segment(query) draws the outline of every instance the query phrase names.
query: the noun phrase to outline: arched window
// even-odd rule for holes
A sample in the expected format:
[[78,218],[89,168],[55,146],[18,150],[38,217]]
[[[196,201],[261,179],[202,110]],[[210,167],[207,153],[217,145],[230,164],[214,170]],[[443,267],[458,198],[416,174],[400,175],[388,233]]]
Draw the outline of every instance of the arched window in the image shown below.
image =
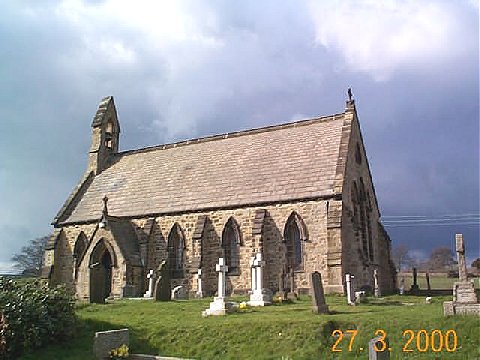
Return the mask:
[[225,262],[228,267],[228,275],[240,275],[240,248],[241,242],[240,229],[237,223],[233,217],[230,217],[226,224],[222,233],[222,247],[224,254]]
[[79,235],[75,243],[73,255],[74,263],[75,267],[74,272],[75,270],[75,279],[77,278],[78,272],[78,267],[79,267],[87,248],[88,242],[88,241],[85,235],[82,231]]
[[306,240],[306,231],[305,226],[301,218],[297,213],[293,212],[288,219],[284,231],[284,236],[286,247],[286,252],[287,268],[295,271],[299,271],[303,270],[303,240]]
[[184,276],[183,272],[184,266],[184,257],[185,243],[182,229],[176,222],[172,228],[169,234],[168,239],[168,253],[169,267],[172,273],[172,278],[180,278]]

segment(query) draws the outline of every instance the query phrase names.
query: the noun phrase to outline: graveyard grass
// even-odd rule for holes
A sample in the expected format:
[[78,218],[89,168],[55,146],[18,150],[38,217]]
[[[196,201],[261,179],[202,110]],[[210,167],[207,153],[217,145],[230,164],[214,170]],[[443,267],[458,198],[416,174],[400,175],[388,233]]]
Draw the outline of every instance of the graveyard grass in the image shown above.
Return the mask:
[[[93,359],[92,347],[94,332],[128,327],[130,331],[130,348],[132,352],[197,359],[368,359],[368,340],[373,338],[377,329],[382,329],[389,335],[392,359],[480,359],[480,319],[470,316],[444,317],[442,303],[447,300],[451,300],[451,296],[434,297],[431,304],[425,304],[425,297],[403,296],[395,295],[377,299],[367,298],[368,303],[353,307],[346,305],[345,297],[330,295],[325,298],[332,315],[312,314],[310,297],[304,296],[295,303],[248,309],[244,312],[223,316],[202,317],[201,312],[208,307],[211,298],[186,301],[160,302],[135,300],[123,300],[103,305],[95,304],[78,304],[77,314],[80,320],[75,337],[67,344],[51,346],[23,356],[22,360],[45,359]],[[445,334],[448,329],[454,329],[458,336],[458,346],[456,352],[446,352],[445,348],[440,352],[421,352],[417,350],[415,338],[409,346],[414,352],[403,352],[402,348],[408,340],[401,334],[408,329],[415,331],[425,329],[430,333],[437,328]],[[358,330],[352,349],[348,351],[349,339],[344,338],[337,347],[343,352],[331,352],[335,341],[331,334],[336,329],[343,330],[354,329]],[[246,298],[232,298],[237,302]]]

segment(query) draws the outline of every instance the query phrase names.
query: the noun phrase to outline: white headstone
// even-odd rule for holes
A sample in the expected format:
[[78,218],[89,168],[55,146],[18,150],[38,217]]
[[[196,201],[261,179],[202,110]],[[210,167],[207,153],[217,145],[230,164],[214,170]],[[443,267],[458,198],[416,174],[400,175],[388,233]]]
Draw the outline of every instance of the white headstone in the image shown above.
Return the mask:
[[217,315],[225,315],[227,311],[225,300],[226,275],[228,268],[225,264],[224,258],[219,258],[218,264],[216,264],[216,270],[218,273],[218,296],[214,298],[210,305],[209,309],[207,309],[202,313],[204,316]]
[[355,296],[353,286],[353,282],[354,276],[350,274],[347,273],[345,276],[346,278],[346,283],[347,297],[347,301],[349,305],[355,305]]
[[250,296],[250,301],[248,302],[250,306],[264,306],[272,303],[272,298],[271,291],[269,291],[263,287],[263,268],[265,264],[262,258],[262,254],[258,252],[251,262],[252,276],[252,293]]
[[374,269],[374,295],[375,297],[379,297],[381,296],[380,291],[378,277],[378,270],[376,269]]
[[197,285],[196,297],[201,298],[203,297],[202,282],[202,277],[201,279],[202,271],[203,270],[199,269],[198,270],[196,275]]
[[147,275],[147,279],[149,280],[149,287],[145,294],[144,293],[144,298],[151,298],[153,297],[154,279],[154,271],[150,269]]

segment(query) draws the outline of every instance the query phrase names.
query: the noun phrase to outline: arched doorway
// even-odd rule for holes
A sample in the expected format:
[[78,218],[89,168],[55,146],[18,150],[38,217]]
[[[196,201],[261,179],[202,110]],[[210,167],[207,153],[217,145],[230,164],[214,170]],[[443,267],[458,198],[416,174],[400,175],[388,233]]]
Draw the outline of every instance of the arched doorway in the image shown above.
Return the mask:
[[112,269],[115,265],[115,255],[113,250],[103,238],[96,245],[91,255],[89,267],[90,269],[90,303],[104,303],[106,298],[110,297],[112,290]]

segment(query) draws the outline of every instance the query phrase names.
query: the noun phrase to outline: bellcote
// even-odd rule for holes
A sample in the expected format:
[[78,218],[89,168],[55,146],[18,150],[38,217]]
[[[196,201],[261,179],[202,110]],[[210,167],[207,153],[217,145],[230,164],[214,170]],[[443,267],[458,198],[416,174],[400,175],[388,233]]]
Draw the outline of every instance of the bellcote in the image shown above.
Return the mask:
[[120,126],[118,121],[117,114],[113,98],[112,96],[107,96],[101,100],[97,111],[92,122],[92,142],[89,154],[88,171],[92,171],[97,174],[104,170],[108,166],[109,158],[118,152],[119,142]]

